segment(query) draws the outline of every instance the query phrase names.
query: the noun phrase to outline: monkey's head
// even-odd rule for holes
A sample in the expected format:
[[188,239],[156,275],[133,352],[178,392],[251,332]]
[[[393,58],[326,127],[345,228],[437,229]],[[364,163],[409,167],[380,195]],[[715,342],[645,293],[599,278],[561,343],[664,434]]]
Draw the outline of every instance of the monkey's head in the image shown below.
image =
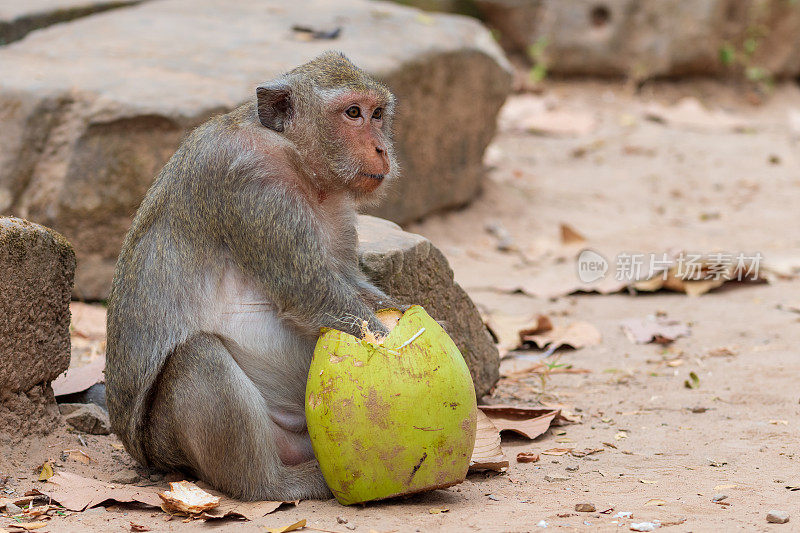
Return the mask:
[[398,171],[391,138],[391,124],[395,103],[394,95],[382,84],[371,78],[339,52],[326,52],[313,60],[290,71],[279,78],[257,88],[257,105],[259,119],[262,125],[282,134],[296,146],[306,168],[318,186],[326,190],[344,189],[360,200],[375,192],[382,183],[395,177]]

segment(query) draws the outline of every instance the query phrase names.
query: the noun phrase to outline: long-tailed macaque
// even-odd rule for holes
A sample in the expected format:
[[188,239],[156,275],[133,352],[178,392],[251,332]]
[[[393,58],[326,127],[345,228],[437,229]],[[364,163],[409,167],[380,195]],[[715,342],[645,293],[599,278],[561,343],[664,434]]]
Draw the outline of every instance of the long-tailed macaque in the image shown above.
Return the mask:
[[356,204],[368,199],[398,172],[389,135],[395,99],[386,87],[369,77],[340,53],[328,52],[256,89],[256,99],[226,114],[212,119],[192,132],[159,174],[137,212],[119,257],[108,307],[107,400],[113,428],[135,460],[158,469],[187,471],[236,498],[282,500],[326,497],[330,494],[314,458],[304,418],[304,389],[315,342],[322,326],[358,334],[364,324],[373,332],[387,332],[375,315],[377,309],[397,305],[365,278],[357,264]]

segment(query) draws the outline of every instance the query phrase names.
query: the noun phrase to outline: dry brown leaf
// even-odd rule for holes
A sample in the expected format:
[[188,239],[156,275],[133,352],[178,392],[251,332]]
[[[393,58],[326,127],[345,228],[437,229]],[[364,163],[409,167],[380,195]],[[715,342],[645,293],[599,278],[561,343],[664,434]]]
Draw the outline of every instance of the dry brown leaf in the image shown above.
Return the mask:
[[561,242],[568,245],[571,244],[582,243],[586,241],[586,238],[569,225],[561,222],[560,227]]
[[501,440],[499,431],[493,424],[489,418],[479,409],[477,415],[477,425],[476,438],[472,456],[470,462],[470,471],[478,471],[485,470],[502,471],[508,467],[509,463],[503,453],[501,446]]
[[80,462],[84,464],[88,464],[92,462],[91,457],[81,450],[77,449],[71,449],[62,451],[62,458],[65,457],[69,459],[74,460]]
[[286,533],[304,528],[305,528],[306,524],[306,518],[299,521],[289,525],[276,528],[267,528],[268,533]]
[[553,325],[549,318],[545,315],[538,315],[536,319],[536,325],[530,328],[527,328],[519,331],[520,345],[525,341],[524,337],[527,336],[541,334],[553,330]]
[[46,526],[50,523],[47,521],[36,521],[32,522],[23,523],[25,522],[10,524],[8,526],[22,529],[26,531],[32,531]]
[[591,449],[587,448],[581,451],[577,450],[571,450],[570,453],[573,457],[580,458],[590,455],[605,451],[604,448],[599,448]]
[[530,452],[519,452],[516,457],[517,462],[522,463],[527,463],[538,462],[540,458],[539,454],[537,454]]
[[130,531],[135,532],[144,532],[151,531],[151,529],[146,526],[138,524],[133,523],[135,522],[130,522]]
[[559,410],[545,409],[536,409],[499,405],[480,405],[479,409],[489,418],[494,426],[500,431],[512,431],[530,439],[534,439],[548,430],[554,418],[559,414]]
[[45,481],[49,479],[54,475],[54,471],[52,463],[47,461],[41,465],[38,481]]
[[158,489],[154,487],[137,487],[130,485],[118,485],[87,478],[68,472],[59,472],[49,479],[47,483],[37,489],[36,492],[49,497],[70,511],[81,511],[99,504],[107,500],[113,500],[119,502],[137,502],[155,507],[160,507],[161,501],[157,493]]
[[541,349],[547,348],[551,351],[563,346],[569,346],[576,349],[599,344],[602,339],[600,332],[591,324],[587,322],[577,322],[564,326],[556,326],[551,330],[541,334],[520,335],[522,343],[521,348],[526,346],[532,344]]
[[558,456],[565,455],[572,452],[574,448],[550,448],[552,449],[545,450],[540,453],[543,455]]
[[623,331],[630,341],[637,344],[655,343],[664,344],[671,342],[680,337],[690,335],[689,326],[676,320],[669,320],[663,317],[656,317],[650,316],[644,319],[625,319],[621,324]]
[[740,277],[744,281],[764,282],[761,278],[754,280],[745,275],[746,271],[737,270],[737,265],[724,265],[714,264],[707,259],[697,261],[697,270],[680,274],[677,266],[673,266],[657,274],[653,278],[636,281],[630,284],[630,288],[643,292],[654,292],[664,289],[684,293],[690,296],[699,296],[725,284],[727,281],[736,280]]
[[177,512],[195,515],[214,508],[218,506],[220,502],[220,498],[210,494],[191,482],[185,480],[177,482],[170,482],[170,490],[157,493],[163,501],[162,508],[167,512]]
[[242,518],[250,520],[256,520],[279,509],[282,505],[296,505],[299,501],[242,501],[231,499],[204,482],[198,481],[195,485],[212,495],[220,498],[220,504],[215,508],[202,513],[197,517],[206,520],[213,520],[227,518]]

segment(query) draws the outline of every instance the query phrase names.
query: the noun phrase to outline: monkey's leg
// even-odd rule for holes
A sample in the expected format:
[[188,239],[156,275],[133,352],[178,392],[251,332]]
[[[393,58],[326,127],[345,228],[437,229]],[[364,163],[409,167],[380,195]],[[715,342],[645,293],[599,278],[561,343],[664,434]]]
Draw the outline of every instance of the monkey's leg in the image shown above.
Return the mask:
[[297,447],[298,436],[278,426],[270,417],[270,412],[261,393],[236,363],[219,338],[212,334],[199,333],[177,347],[162,370],[149,417],[150,425],[146,447],[151,464],[166,469],[190,469],[199,477],[229,495],[246,500],[286,500],[331,497],[316,461],[308,461],[292,466],[285,465],[278,456],[302,456],[302,450],[285,448],[289,446]]

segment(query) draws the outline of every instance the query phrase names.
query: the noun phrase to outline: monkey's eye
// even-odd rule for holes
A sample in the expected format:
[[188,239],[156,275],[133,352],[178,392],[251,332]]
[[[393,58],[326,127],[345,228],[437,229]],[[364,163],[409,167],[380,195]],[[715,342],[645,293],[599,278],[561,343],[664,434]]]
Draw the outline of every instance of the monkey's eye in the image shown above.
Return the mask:
[[382,108],[379,107],[375,109],[372,115],[372,118],[378,120],[382,119],[382,112],[383,112]]
[[357,106],[350,106],[345,112],[347,116],[354,119],[360,117],[361,115],[361,111],[359,107]]

